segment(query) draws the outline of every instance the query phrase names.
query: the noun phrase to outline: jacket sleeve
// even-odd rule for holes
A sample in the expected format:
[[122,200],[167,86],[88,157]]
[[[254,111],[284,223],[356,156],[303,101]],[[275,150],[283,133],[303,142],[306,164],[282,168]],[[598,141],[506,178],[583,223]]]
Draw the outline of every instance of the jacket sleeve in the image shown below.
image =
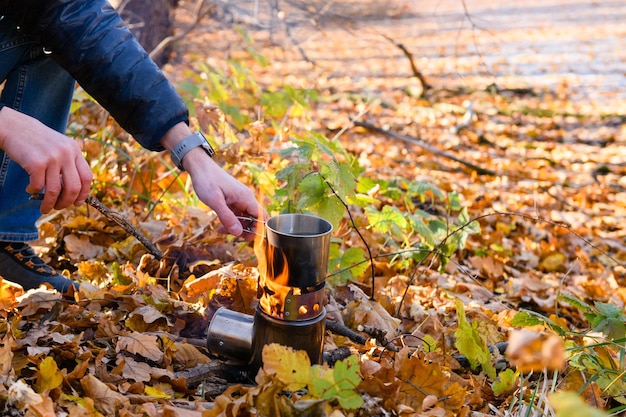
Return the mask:
[[110,112],[114,119],[144,147],[151,150],[164,150],[159,141],[170,128],[181,121],[188,122],[188,110],[180,96],[131,33],[113,7],[105,0],[1,0],[0,13],[12,19],[28,34],[41,41],[52,53],[52,57],[75,78],[80,85],[106,109]]

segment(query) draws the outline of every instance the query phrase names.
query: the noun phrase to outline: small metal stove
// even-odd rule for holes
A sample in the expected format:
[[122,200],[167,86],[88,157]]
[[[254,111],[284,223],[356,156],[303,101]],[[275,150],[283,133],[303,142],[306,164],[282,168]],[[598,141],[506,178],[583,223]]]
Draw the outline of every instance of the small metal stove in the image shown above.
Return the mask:
[[284,214],[267,219],[262,237],[255,242],[255,251],[259,259],[258,306],[253,316],[221,308],[215,313],[208,328],[207,347],[212,354],[238,360],[261,367],[261,353],[265,345],[275,343],[306,351],[312,363],[321,363],[323,350],[326,312],[324,302],[330,235],[333,226],[327,221],[315,216],[300,214]]

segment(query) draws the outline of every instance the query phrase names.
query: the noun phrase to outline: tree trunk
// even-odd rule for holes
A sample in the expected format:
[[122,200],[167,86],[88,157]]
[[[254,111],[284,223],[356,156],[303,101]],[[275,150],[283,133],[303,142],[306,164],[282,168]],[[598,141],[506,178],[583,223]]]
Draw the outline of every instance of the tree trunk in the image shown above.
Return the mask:
[[[120,14],[146,51],[150,52],[164,39],[169,36],[173,35],[173,13],[179,0],[114,0],[110,1]],[[167,62],[170,52],[166,50],[155,59],[156,63],[160,66]]]

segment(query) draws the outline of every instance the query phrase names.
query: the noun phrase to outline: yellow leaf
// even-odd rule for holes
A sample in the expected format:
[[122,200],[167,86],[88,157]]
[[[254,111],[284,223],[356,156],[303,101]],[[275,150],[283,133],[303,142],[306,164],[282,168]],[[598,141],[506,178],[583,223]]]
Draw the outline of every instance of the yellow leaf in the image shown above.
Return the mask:
[[169,399],[170,397],[171,396],[160,389],[156,387],[146,386],[144,390],[145,394],[151,397],[159,399]]
[[541,269],[547,272],[555,272],[562,269],[567,259],[566,256],[560,253],[552,253],[544,258],[539,265],[540,269]]
[[307,353],[304,351],[297,351],[291,348],[274,343],[263,347],[262,355],[263,363],[263,370],[268,374],[273,374],[282,382],[286,385],[285,389],[291,391],[296,391],[303,388],[309,383],[311,363]]
[[49,391],[56,388],[61,385],[63,378],[63,374],[58,368],[57,364],[53,358],[48,356],[41,363],[39,367],[39,371],[37,375],[37,387],[39,392]]

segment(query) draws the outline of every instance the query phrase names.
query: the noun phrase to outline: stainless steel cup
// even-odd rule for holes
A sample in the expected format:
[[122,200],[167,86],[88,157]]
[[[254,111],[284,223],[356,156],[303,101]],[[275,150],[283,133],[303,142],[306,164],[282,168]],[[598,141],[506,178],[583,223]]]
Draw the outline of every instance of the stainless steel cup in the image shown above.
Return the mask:
[[303,288],[311,288],[316,287],[325,282],[326,277],[329,252],[330,236],[332,229],[332,224],[323,218],[304,214],[281,214],[268,219],[266,223],[266,237],[267,279],[273,281],[277,278],[276,274],[288,270],[286,282],[280,282],[284,286]]

